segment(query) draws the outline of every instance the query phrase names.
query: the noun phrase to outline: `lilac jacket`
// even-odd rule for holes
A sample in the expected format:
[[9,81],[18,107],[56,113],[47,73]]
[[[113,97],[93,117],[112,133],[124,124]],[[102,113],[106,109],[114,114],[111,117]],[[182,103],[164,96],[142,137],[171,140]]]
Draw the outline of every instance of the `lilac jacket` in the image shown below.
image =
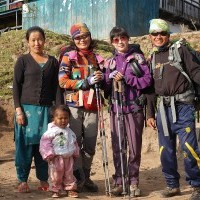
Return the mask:
[[[132,112],[137,108],[142,109],[142,106],[137,106],[133,103],[142,93],[142,89],[144,89],[150,86],[152,82],[152,79],[149,68],[143,55],[137,53],[133,51],[135,50],[130,48],[128,52],[124,54],[120,54],[116,52],[113,59],[112,58],[107,60],[105,64],[105,68],[106,68],[104,75],[104,89],[105,97],[111,97],[111,111],[116,112],[115,95],[114,89],[113,86],[113,79],[109,79],[109,74],[114,70],[116,70],[120,72],[124,75],[123,82],[123,91],[122,96],[123,100],[123,111],[124,113],[128,113]],[[130,63],[131,63],[133,59],[136,59],[139,65],[140,71],[142,72],[142,76],[141,77],[137,77],[134,73],[133,71]]]
[[[79,155],[79,148],[76,140],[76,136],[74,132],[68,127],[67,127],[64,129],[57,127],[53,122],[48,124],[48,129],[43,135],[40,141],[40,146],[39,150],[42,157],[45,160],[51,157],[58,156],[60,155],[64,157],[71,157],[69,156],[78,157]],[[62,135],[59,134],[62,133]]]

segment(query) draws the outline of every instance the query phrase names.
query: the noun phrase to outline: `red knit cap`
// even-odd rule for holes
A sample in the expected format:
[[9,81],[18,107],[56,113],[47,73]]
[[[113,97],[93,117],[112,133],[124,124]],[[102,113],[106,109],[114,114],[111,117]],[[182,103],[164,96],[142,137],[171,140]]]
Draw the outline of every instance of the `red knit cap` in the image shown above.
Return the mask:
[[71,27],[70,32],[72,38],[74,39],[77,35],[86,33],[90,33],[90,32],[86,24],[84,23],[79,23],[75,24]]

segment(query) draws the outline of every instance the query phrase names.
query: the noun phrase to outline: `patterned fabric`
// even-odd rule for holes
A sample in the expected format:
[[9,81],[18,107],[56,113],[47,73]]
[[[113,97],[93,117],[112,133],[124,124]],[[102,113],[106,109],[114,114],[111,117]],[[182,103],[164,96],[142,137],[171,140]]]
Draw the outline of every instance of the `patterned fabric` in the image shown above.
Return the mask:
[[21,137],[23,134],[24,140],[26,145],[38,144],[40,143],[40,139],[43,134],[47,129],[47,127],[49,120],[49,107],[43,106],[28,105],[22,104],[22,107],[26,116],[26,124],[25,126],[21,126],[16,123],[15,124],[15,138],[17,137]]
[[71,35],[73,39],[78,35],[81,34],[90,33],[90,32],[86,24],[84,23],[79,23],[75,24],[71,27],[70,32]]
[[42,69],[44,67],[45,63],[38,63]]
[[151,21],[150,19],[150,24],[149,33],[157,32],[161,32],[164,31],[169,33],[170,32],[169,30],[169,26],[167,22],[161,19],[152,19]]
[[84,81],[90,74],[89,65],[89,61],[93,66],[97,66],[96,57],[94,53],[89,54],[86,59],[83,53],[75,51],[70,51],[72,52],[68,52],[63,56],[62,61],[60,65],[59,74],[59,85],[63,88],[70,90],[77,90],[80,88]]

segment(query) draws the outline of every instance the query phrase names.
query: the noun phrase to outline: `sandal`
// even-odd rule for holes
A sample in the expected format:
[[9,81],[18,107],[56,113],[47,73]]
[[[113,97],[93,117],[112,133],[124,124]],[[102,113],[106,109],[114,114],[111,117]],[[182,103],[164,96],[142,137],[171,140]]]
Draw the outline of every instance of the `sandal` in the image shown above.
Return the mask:
[[39,191],[46,191],[44,192],[49,191],[49,186],[48,182],[44,181],[40,181],[40,185],[41,184],[38,188]]
[[30,191],[30,189],[27,183],[28,182],[21,182],[20,184],[19,182],[18,188],[18,192],[21,193],[29,193]]
[[78,198],[78,193],[77,192],[73,190],[69,190],[68,192],[67,190],[67,196],[73,198]]

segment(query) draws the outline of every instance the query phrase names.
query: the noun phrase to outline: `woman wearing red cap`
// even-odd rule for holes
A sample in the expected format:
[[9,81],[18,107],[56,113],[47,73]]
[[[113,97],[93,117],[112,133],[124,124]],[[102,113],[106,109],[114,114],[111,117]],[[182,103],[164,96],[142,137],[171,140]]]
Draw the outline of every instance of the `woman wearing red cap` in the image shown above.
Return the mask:
[[[74,170],[74,174],[77,180],[78,188],[78,192],[82,191],[83,187],[87,189],[91,192],[98,192],[98,187],[90,178],[91,165],[95,151],[98,127],[97,118],[97,107],[95,103],[96,98],[94,90],[95,89],[95,85],[100,83],[103,79],[103,75],[100,69],[104,62],[104,59],[93,51],[95,44],[94,40],[92,40],[90,31],[85,23],[79,23],[72,26],[70,32],[72,39],[70,47],[71,51],[65,53],[62,58],[60,66],[59,75],[59,81],[60,87],[66,89],[66,102],[70,108],[72,115],[70,123],[70,128],[75,132],[80,149],[81,150],[79,158],[75,161]],[[91,104],[88,102],[88,98],[91,100]]]

